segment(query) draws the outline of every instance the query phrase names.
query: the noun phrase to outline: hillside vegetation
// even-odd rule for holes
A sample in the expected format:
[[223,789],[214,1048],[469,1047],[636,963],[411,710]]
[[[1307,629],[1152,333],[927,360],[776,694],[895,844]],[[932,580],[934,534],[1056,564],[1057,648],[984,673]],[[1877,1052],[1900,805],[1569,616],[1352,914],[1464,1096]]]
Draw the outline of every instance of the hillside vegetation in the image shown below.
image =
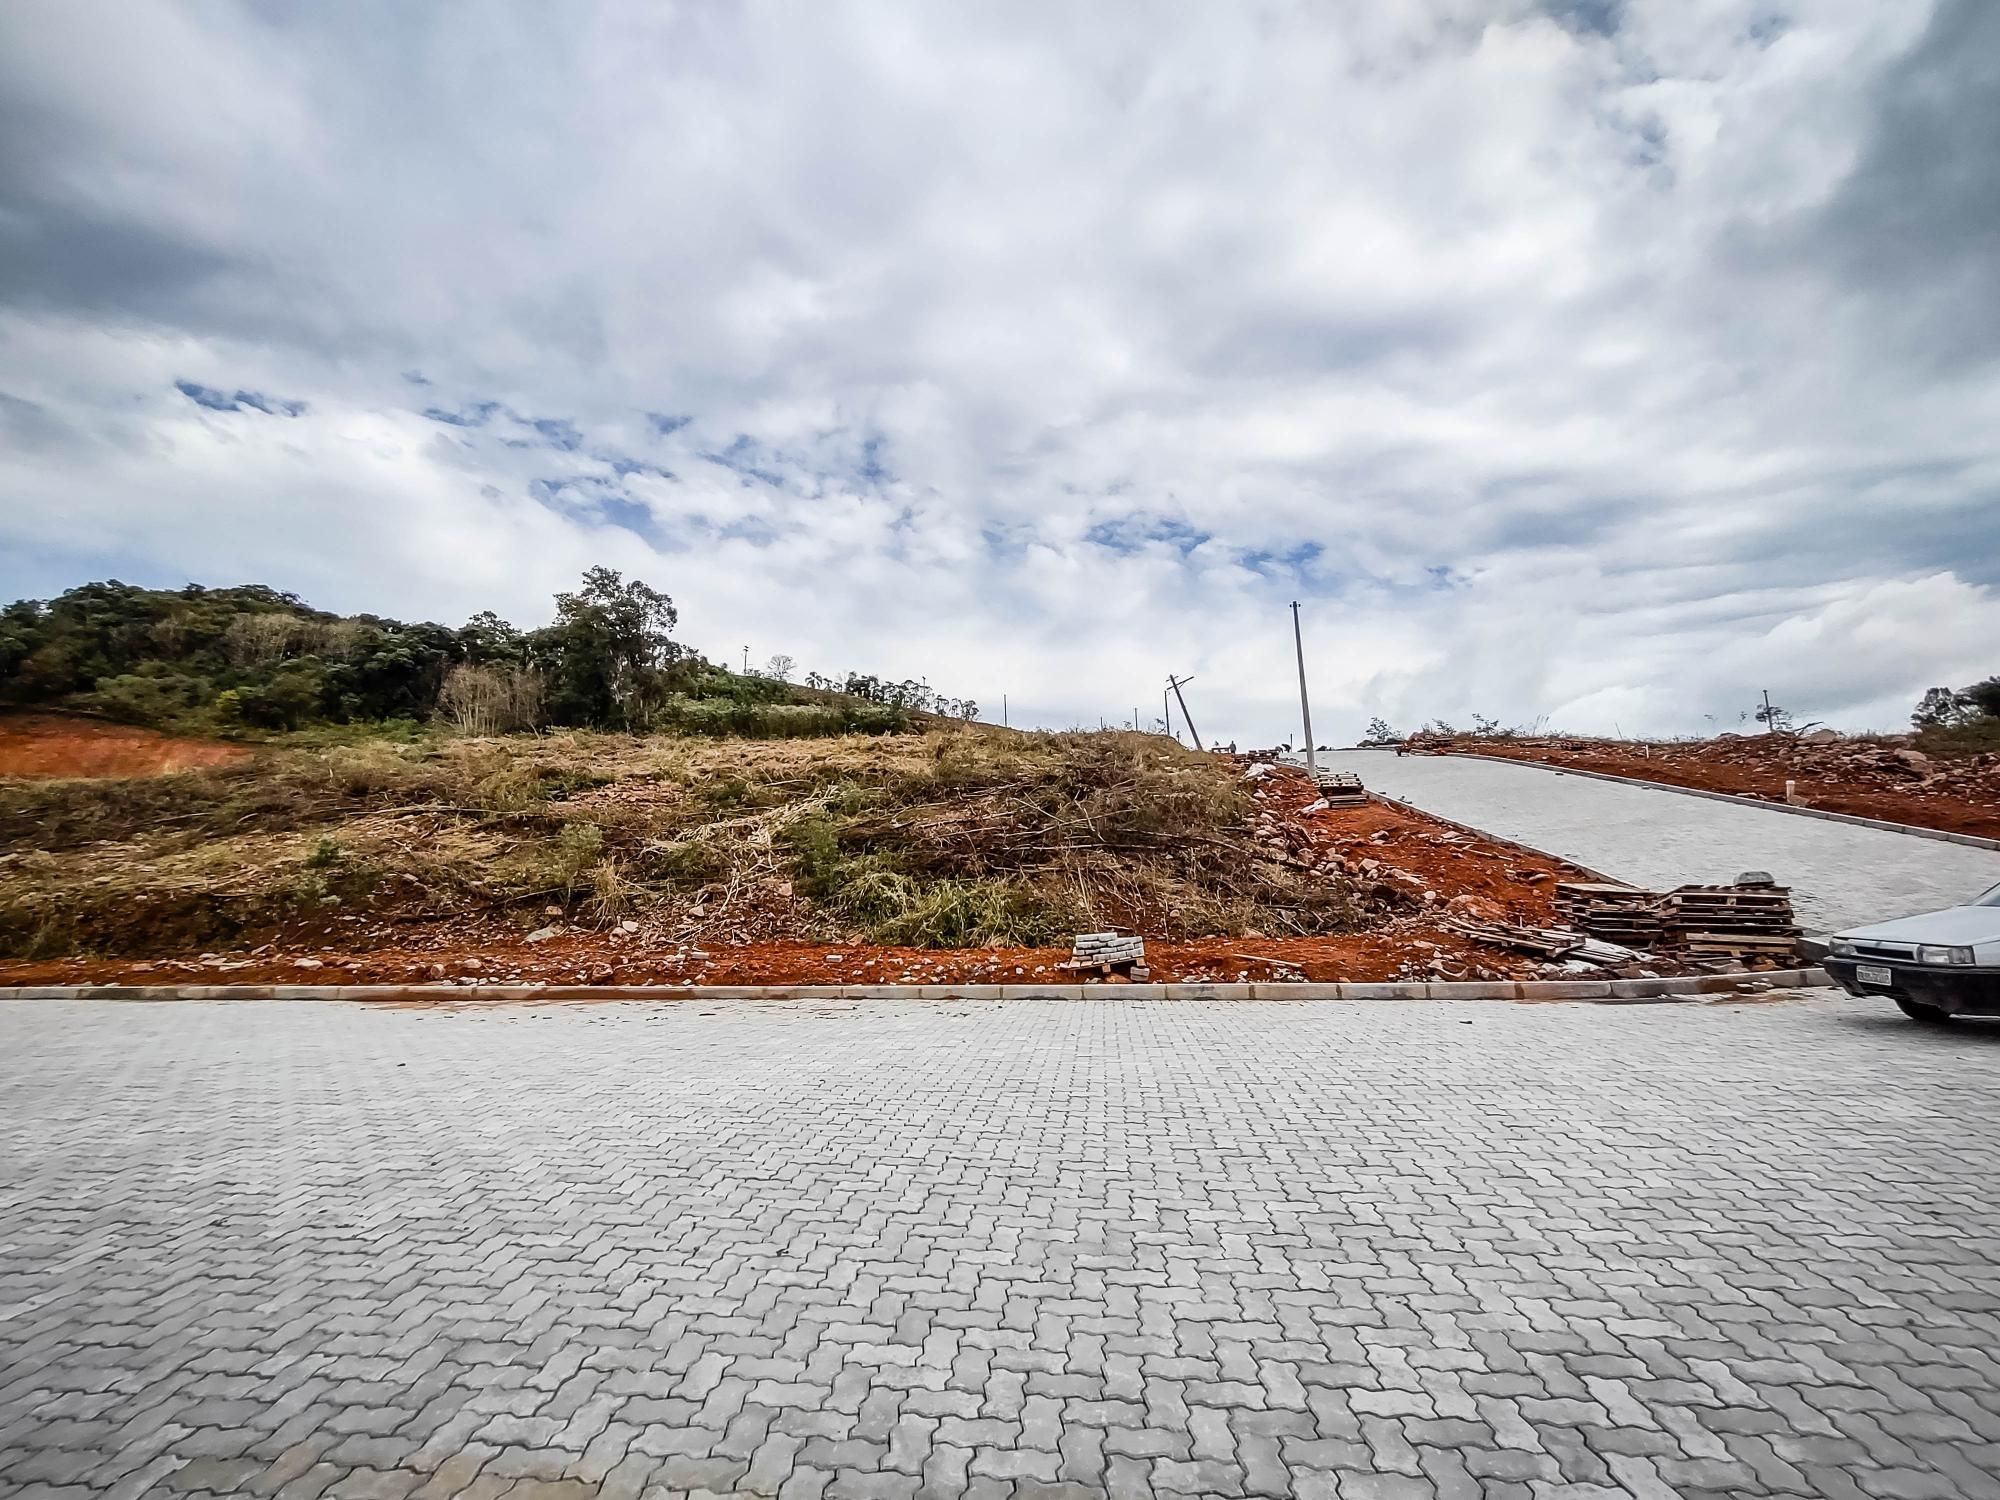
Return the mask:
[[1075,930],[1119,923],[1165,937],[1264,932],[1273,936],[1353,930],[1378,915],[1342,881],[1307,875],[1253,836],[1255,806],[1232,763],[1188,751],[1162,737],[1123,733],[1028,735],[966,725],[891,737],[719,742],[584,732],[480,739],[433,732],[405,740],[268,748],[246,763],[147,778],[0,782],[0,956],[167,954],[314,934],[360,949],[428,923],[517,935],[551,920],[602,928],[633,920],[654,936],[739,941],[784,936],[939,946],[1063,941]]
[[788,658],[764,675],[727,673],[672,637],[679,618],[671,599],[644,583],[600,567],[587,572],[577,592],[556,595],[554,622],[527,632],[486,611],[458,628],[315,610],[293,595],[263,586],[150,590],[115,582],[86,584],[49,601],[21,600],[0,611],[0,705],[54,707],[188,733],[253,735],[337,725],[417,727],[437,719],[476,736],[550,727],[766,737],[880,733],[908,729],[917,715],[975,718],[976,704],[941,697],[926,685],[857,674],[790,684]]

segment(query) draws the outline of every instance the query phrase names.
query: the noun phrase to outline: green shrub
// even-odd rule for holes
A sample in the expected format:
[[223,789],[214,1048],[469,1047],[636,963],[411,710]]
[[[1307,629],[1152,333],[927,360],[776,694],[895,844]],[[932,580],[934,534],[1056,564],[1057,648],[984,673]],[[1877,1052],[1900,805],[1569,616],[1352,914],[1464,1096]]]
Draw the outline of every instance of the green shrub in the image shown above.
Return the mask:
[[592,823],[567,823],[561,828],[554,843],[554,864],[567,897],[574,897],[579,878],[602,858],[604,843],[602,830]]

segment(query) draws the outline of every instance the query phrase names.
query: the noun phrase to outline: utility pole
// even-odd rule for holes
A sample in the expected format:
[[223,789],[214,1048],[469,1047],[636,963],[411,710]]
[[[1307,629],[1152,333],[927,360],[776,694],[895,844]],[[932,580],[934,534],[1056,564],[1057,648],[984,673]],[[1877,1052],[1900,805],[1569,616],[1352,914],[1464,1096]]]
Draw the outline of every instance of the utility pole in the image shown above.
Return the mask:
[[1773,731],[1770,696],[1768,689],[1763,689],[1762,696],[1764,709],[1763,720],[1766,726],[1767,735]]
[[1314,736],[1311,724],[1306,674],[1304,665],[1299,603],[1295,600],[1290,607],[1294,616],[1295,648],[1297,657],[1306,759],[1309,776],[1317,782]]
[[1003,728],[1010,727],[1008,717],[1008,696],[1003,692]]
[[743,648],[743,656],[744,664],[743,675],[749,675],[749,646],[746,644]]
[[1184,697],[1180,690],[1185,683],[1192,681],[1192,677],[1178,678],[1170,674],[1168,681],[1168,686],[1179,705],[1191,740],[1197,750],[1203,750],[1203,746],[1196,727],[1187,708]]
[[1171,699],[1169,691],[1163,691],[1163,721],[1168,738],[1175,738],[1171,714]]

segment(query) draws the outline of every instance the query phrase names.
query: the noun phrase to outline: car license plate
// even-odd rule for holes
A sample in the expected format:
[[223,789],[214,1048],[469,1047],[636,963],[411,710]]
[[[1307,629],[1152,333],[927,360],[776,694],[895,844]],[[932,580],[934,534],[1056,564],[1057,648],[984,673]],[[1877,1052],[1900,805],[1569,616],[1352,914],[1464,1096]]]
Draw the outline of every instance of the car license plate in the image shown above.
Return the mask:
[[1876,966],[1858,965],[1856,971],[1857,981],[1862,984],[1889,987],[1893,985],[1893,973],[1889,968]]

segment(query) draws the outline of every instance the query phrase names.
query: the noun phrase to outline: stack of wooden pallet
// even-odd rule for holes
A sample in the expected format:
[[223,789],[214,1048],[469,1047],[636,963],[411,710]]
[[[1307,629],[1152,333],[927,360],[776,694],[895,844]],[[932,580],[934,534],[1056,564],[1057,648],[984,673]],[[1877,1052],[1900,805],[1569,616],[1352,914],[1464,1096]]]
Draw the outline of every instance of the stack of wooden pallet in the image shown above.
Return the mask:
[[1662,898],[1658,893],[1620,884],[1575,882],[1563,882],[1556,885],[1555,906],[1564,923],[1592,936],[1634,948],[1647,949],[1657,947],[1662,939],[1663,923],[1657,907]]
[[1695,957],[1750,958],[1760,956],[1782,958],[1795,951],[1798,930],[1794,921],[1789,889],[1772,885],[1686,886],[1667,893],[1659,908],[1671,944]]
[[1364,804],[1368,797],[1358,775],[1352,772],[1320,771],[1317,776],[1317,785],[1321,798],[1331,806],[1350,806]]
[[1794,923],[1789,889],[1770,884],[1688,885],[1663,894],[1618,884],[1558,883],[1555,900],[1558,913],[1568,925],[1597,938],[1637,948],[1680,952],[1695,958],[1784,958],[1794,951],[1798,930]]

